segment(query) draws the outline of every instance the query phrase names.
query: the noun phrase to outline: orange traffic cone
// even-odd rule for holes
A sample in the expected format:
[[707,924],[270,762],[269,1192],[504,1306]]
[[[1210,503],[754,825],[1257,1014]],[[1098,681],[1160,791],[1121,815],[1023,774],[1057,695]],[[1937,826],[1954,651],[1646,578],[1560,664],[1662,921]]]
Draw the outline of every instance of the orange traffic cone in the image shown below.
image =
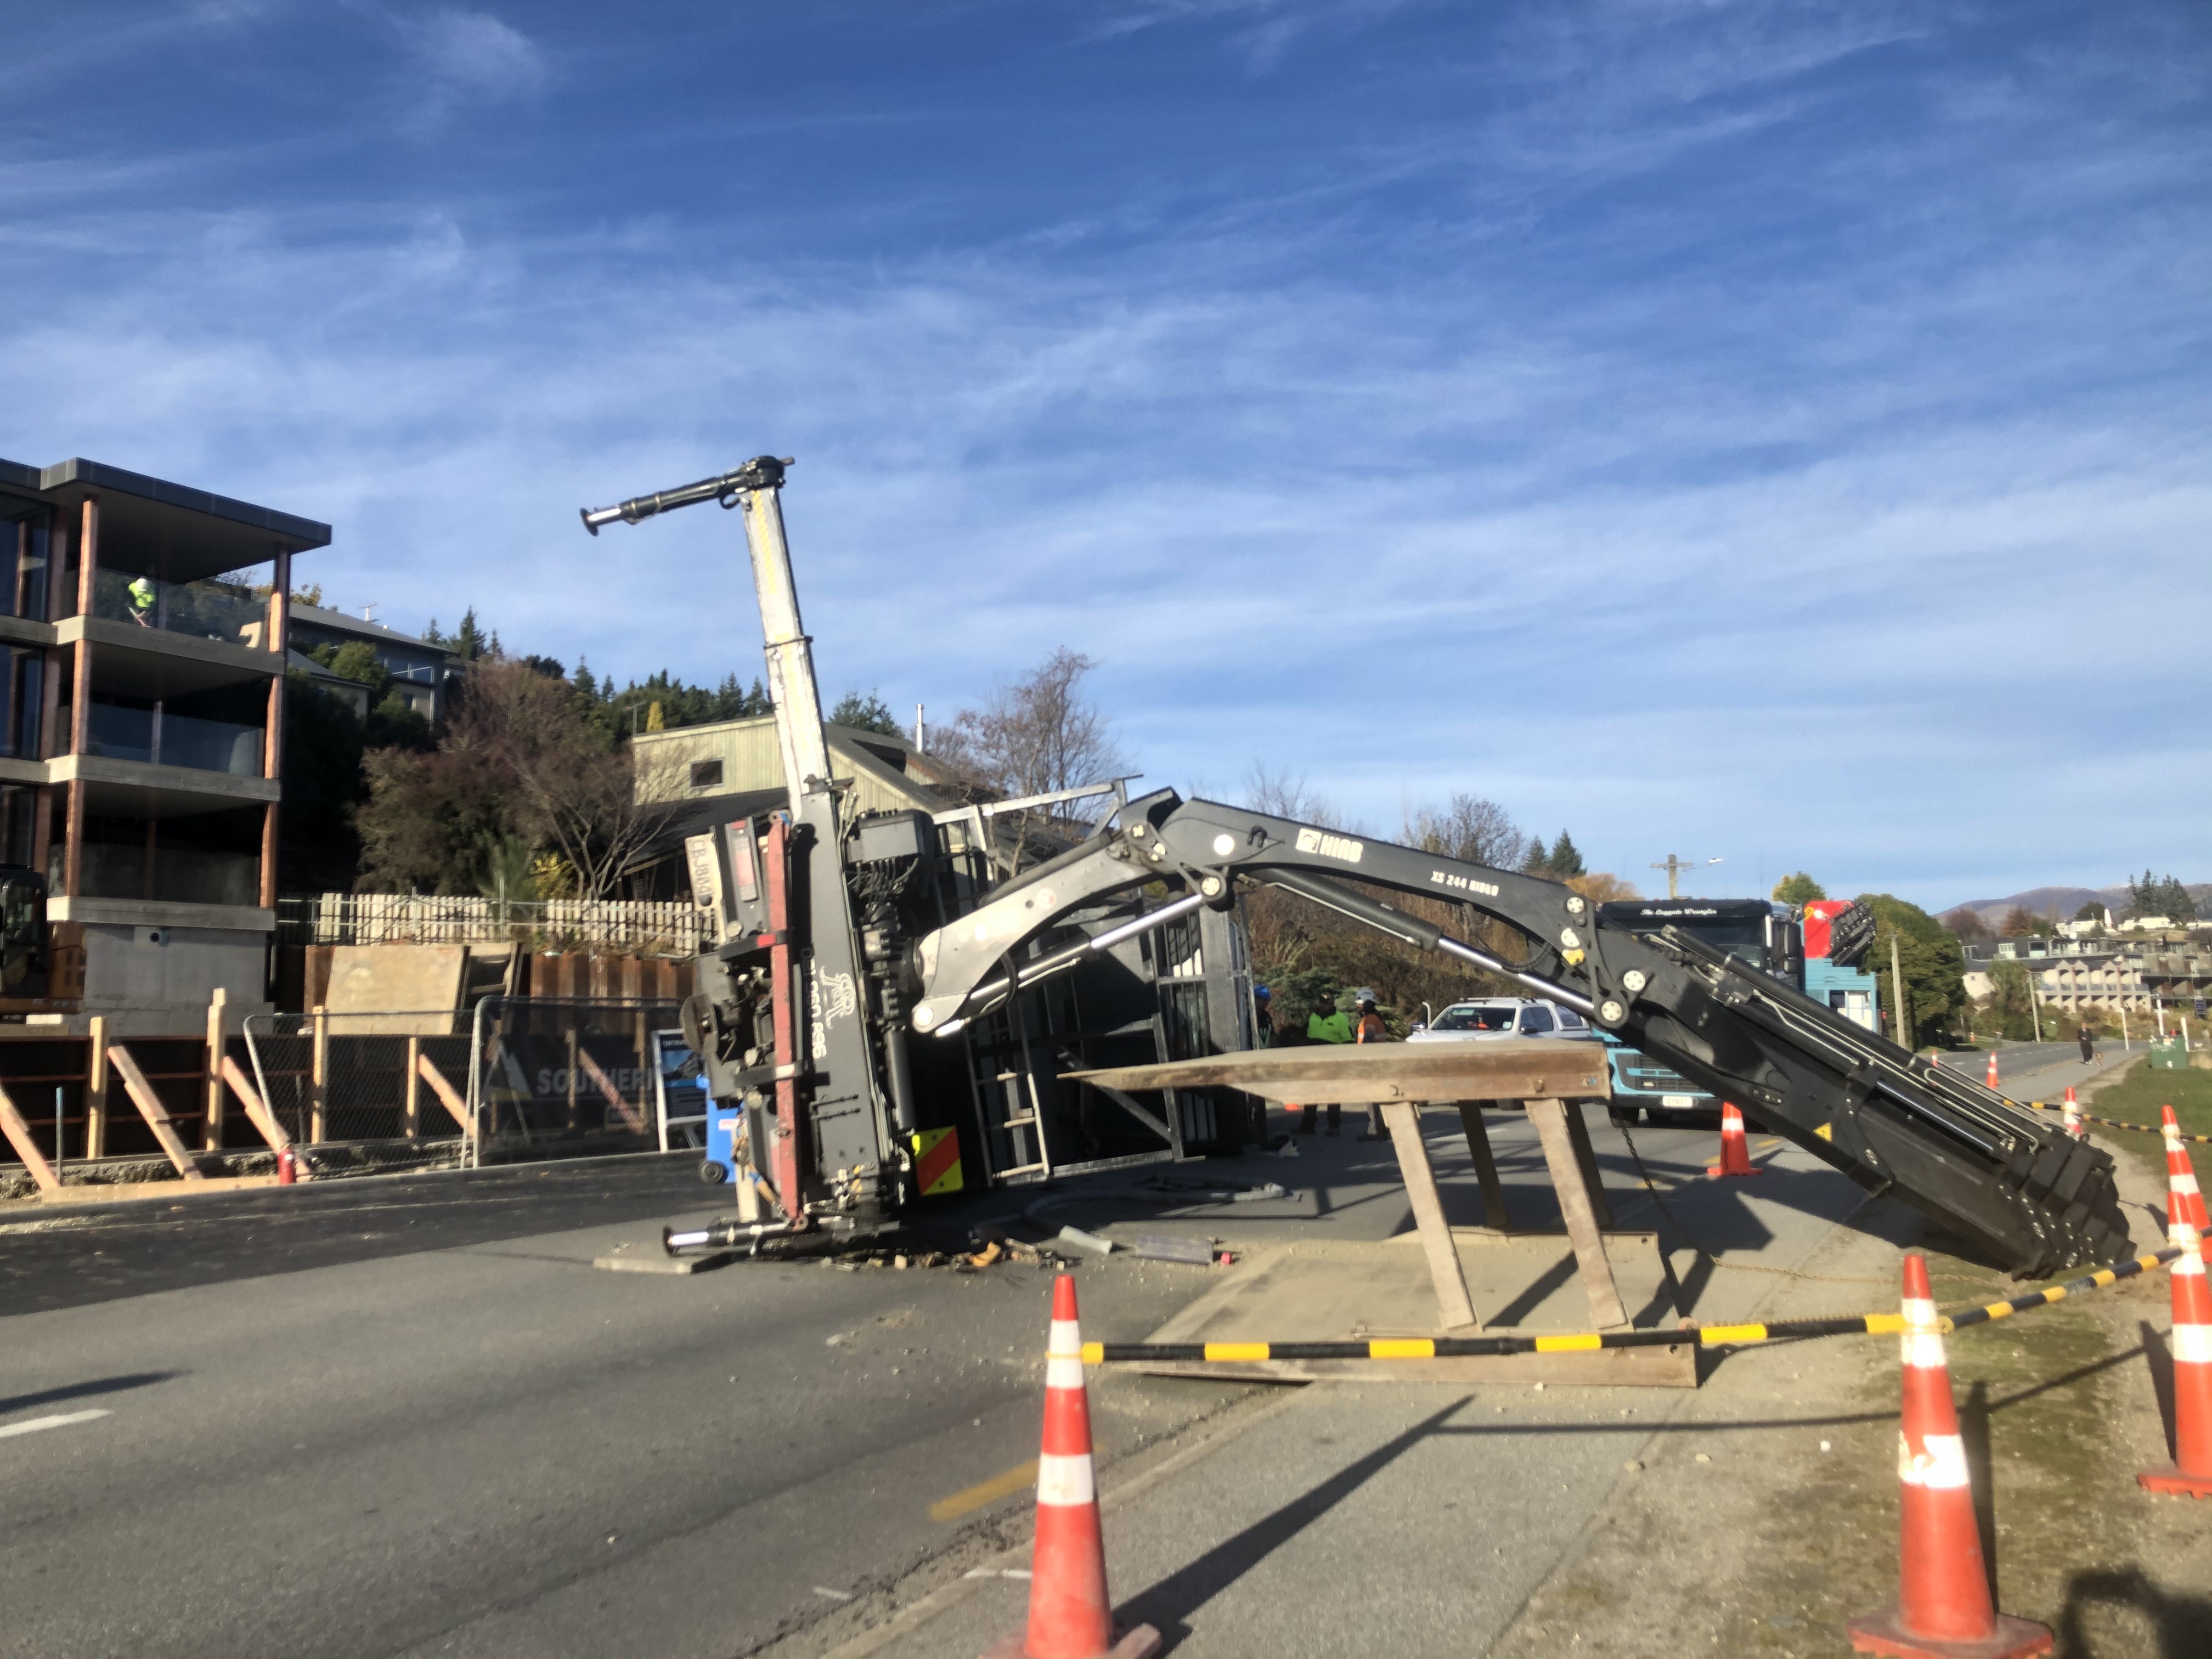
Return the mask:
[[2169,1204],[2171,1218],[2174,1201],[2179,1200],[2179,1216],[2202,1236],[2212,1224],[2193,1168],[2182,1141],[2174,1110],[2169,1104],[2161,1108],[2161,1130],[2169,1175]]
[[2208,1288],[2199,1231],[2179,1216],[2184,1194],[2177,1188],[2169,1194],[2169,1242],[2184,1251],[2171,1267],[2176,1460],[2173,1463],[2138,1474],[2139,1484],[2150,1491],[2173,1495],[2212,1497],[2212,1288]]
[[1161,1637],[1151,1626],[1139,1626],[1115,1638],[1107,1586],[1073,1277],[1062,1273],[1054,1280],[1029,1612],[1025,1638],[1010,1638],[989,1650],[983,1659],[1148,1659],[1160,1647]]
[[1998,1061],[1996,1054],[1994,1048],[1990,1054],[1986,1071],[1985,1085],[1992,1091],[1998,1091],[2000,1087]]
[[2063,1110],[2063,1123],[2067,1133],[2077,1139],[2085,1138],[2075,1091],[2070,1085],[2065,1090]]
[[2051,1650],[2054,1633],[2045,1626],[1996,1613],[1993,1607],[1942,1336],[1923,1256],[1908,1254],[1904,1262],[1903,1403],[1899,1465],[1900,1485],[1900,1595],[1896,1604],[1846,1624],[1854,1650],[1911,1659],[2021,1659]]
[[1722,1107],[1721,1156],[1717,1164],[1707,1167],[1708,1178],[1753,1176],[1764,1173],[1750,1163],[1744,1118],[1735,1103],[1723,1101]]

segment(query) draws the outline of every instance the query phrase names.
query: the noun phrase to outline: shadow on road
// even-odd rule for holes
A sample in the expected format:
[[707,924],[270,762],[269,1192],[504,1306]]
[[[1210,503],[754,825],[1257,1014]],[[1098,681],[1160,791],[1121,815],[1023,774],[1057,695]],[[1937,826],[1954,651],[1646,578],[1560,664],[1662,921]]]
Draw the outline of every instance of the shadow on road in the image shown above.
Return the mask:
[[129,1390],[162,1382],[186,1374],[179,1370],[123,1374],[0,1399],[0,1415],[66,1401]]
[[1455,1400],[1316,1486],[1218,1545],[1172,1575],[1149,1587],[1117,1613],[1127,1624],[1151,1623],[1163,1633],[1165,1651],[1173,1651],[1190,1633],[1186,1619],[1431,1433],[1466,1402]]

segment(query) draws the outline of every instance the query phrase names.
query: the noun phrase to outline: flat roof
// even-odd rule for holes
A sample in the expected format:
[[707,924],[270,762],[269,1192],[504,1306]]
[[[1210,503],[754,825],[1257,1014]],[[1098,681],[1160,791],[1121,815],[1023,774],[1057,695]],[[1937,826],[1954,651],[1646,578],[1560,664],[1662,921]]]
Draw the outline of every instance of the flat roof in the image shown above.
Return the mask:
[[295,553],[328,545],[333,537],[331,526],[277,510],[78,457],[41,469],[0,459],[0,483],[36,490],[58,507],[72,506],[95,493],[100,499],[102,566],[175,581],[188,581],[264,563],[280,547]]

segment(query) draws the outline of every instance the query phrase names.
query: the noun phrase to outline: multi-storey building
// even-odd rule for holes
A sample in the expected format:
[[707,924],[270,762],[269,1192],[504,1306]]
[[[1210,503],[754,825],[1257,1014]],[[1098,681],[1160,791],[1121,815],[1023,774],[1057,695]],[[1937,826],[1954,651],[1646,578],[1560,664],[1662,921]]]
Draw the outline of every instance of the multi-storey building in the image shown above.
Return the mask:
[[247,1006],[263,1002],[274,917],[290,562],[295,554],[329,544],[328,526],[79,458],[41,469],[0,460],[0,547],[14,547],[13,581],[0,584],[0,859],[46,873],[51,919],[82,924],[86,937],[84,1013],[107,1013],[114,1031],[198,1029],[216,987]]

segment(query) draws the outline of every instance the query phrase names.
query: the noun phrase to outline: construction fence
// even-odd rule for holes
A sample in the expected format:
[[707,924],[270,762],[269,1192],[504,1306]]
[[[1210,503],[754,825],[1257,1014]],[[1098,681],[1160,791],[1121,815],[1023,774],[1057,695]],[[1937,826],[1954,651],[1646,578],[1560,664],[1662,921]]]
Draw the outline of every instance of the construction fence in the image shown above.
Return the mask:
[[470,1164],[657,1151],[696,1143],[685,1131],[705,1115],[696,1064],[683,1042],[676,999],[489,998],[466,1012],[255,1015],[245,1022],[254,1085],[282,1131],[307,1149],[432,1147]]
[[0,1037],[0,1135],[20,1167],[0,1163],[0,1194],[179,1177],[186,1181],[268,1170],[280,1149],[294,1148],[314,1176],[696,1148],[702,1144],[707,1103],[673,998],[486,998],[465,1011],[248,1016],[241,1035],[227,1034],[222,1004],[211,1006],[206,1036],[110,1036],[99,1019],[92,1035]]

